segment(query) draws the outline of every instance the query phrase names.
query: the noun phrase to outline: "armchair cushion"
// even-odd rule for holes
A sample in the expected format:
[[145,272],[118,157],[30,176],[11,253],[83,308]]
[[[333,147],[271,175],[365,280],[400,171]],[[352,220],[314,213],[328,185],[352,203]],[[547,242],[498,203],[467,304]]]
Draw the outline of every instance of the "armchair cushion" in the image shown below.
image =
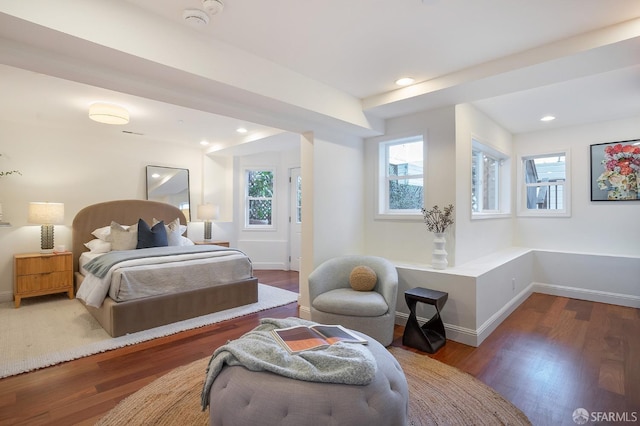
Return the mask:
[[313,307],[318,310],[323,312],[341,315],[363,317],[375,317],[383,315],[389,311],[389,307],[381,294],[376,292],[367,292],[357,291],[350,288],[339,288],[321,294],[314,299],[312,303]]

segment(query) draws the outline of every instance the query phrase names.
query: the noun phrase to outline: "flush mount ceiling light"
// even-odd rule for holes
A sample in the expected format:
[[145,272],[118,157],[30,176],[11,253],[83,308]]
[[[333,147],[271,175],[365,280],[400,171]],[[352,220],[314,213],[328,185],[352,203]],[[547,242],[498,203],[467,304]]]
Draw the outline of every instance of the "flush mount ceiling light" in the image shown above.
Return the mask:
[[223,2],[219,0],[203,0],[202,3],[203,8],[212,15],[218,14],[219,13],[223,11],[224,6]]
[[552,121],[556,119],[556,117],[550,115],[546,115],[540,119],[540,121],[547,122]]
[[106,124],[123,125],[129,123],[129,112],[124,108],[116,105],[104,103],[95,103],[90,105],[89,110],[89,118],[97,122]]
[[237,132],[243,134],[247,133],[248,131],[247,129],[243,127],[240,127],[236,129]]
[[204,11],[197,9],[185,9],[183,12],[183,19],[189,24],[193,26],[206,26],[209,22],[209,16]]
[[413,84],[415,80],[413,78],[407,77],[403,77],[405,78],[401,78],[395,81],[395,84],[399,86],[407,86]]

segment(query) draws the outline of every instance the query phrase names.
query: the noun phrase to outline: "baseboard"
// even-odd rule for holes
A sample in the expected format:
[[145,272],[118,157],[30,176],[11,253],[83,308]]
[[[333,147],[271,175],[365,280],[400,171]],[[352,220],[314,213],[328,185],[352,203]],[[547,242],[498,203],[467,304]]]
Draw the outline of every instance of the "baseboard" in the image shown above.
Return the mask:
[[[444,323],[447,341],[448,339],[453,341],[471,346],[478,346],[477,341],[478,336],[475,330]],[[409,316],[408,314],[401,312],[396,312],[395,324],[405,326]],[[420,324],[426,323],[429,319],[421,317],[417,317]]]
[[[310,320],[311,320],[311,316],[310,307],[300,305],[300,302],[299,305],[299,317],[303,319]],[[300,296],[298,300],[300,301]]]
[[519,306],[533,293],[533,284],[530,284],[519,293],[477,329],[477,344],[473,346],[479,346],[503,321]]
[[535,282],[531,284],[532,292],[536,292],[546,294],[603,303],[623,306],[635,308],[640,308],[640,297],[633,295],[614,293],[596,290],[540,283]]
[[13,293],[11,292],[0,292],[0,302],[6,302],[13,301]]
[[252,268],[255,270],[289,270],[289,268],[287,264],[276,262],[252,262]]

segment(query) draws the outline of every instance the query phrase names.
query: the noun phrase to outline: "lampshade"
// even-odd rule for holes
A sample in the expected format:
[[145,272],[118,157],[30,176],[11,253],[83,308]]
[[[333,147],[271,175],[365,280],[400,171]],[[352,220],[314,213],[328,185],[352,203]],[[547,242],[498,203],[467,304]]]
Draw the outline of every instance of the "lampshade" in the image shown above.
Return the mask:
[[121,125],[127,124],[129,121],[129,112],[124,108],[116,105],[104,103],[95,103],[89,106],[89,118],[97,122],[108,124]]
[[38,224],[62,224],[64,220],[64,203],[35,202],[31,202],[29,205],[29,210],[28,219],[29,223]]
[[219,207],[208,203],[198,206],[198,218],[204,220],[213,220],[218,219],[219,215]]

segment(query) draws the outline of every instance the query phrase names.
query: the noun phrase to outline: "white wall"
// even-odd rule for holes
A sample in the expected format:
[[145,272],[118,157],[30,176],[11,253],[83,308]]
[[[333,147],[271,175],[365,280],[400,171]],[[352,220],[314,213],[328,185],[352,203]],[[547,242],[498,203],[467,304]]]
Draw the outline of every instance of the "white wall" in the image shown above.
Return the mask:
[[[436,204],[442,207],[450,203],[455,203],[456,184],[454,107],[449,107],[388,120],[386,126],[387,130],[385,136],[365,139],[365,179],[364,183],[365,199],[363,218],[365,225],[365,254],[381,256],[393,260],[416,263],[426,266],[430,264],[434,236],[427,229],[420,214],[415,220],[391,220],[374,218],[377,184],[376,173],[379,142],[422,134],[425,142],[425,193],[425,205],[430,207]],[[448,232],[446,249],[449,254],[448,260],[450,265],[456,264],[456,256],[452,231]]]
[[124,134],[115,126],[96,125],[95,130],[48,128],[32,124],[25,124],[2,121],[0,125],[0,166],[2,170],[19,169],[23,175],[0,178],[0,201],[3,206],[4,220],[12,223],[12,228],[0,228],[0,300],[11,300],[13,284],[13,254],[40,251],[40,226],[27,224],[28,203],[32,201],[64,202],[65,206],[65,224],[55,226],[55,242],[71,248],[71,224],[75,215],[81,208],[94,203],[118,199],[146,199],[145,166],[154,165],[188,168],[190,172],[191,200],[197,200],[201,191],[202,154],[200,150]]
[[[362,212],[364,208],[363,181],[364,176],[363,167],[364,152],[362,139],[352,137],[334,138],[330,140],[319,138],[307,133],[303,138],[302,163],[303,175],[302,188],[303,218],[302,267],[300,275],[300,316],[309,319],[308,275],[314,268],[326,260],[337,256],[349,254],[359,254],[363,252],[363,237],[364,227],[362,219]],[[312,197],[312,201],[305,201]],[[313,259],[310,263],[309,256]]]
[[640,116],[628,119],[603,122],[580,126],[515,135],[515,156],[555,150],[559,147],[569,148],[571,157],[571,218],[547,218],[517,217],[514,244],[532,248],[600,254],[640,256],[640,201],[611,202],[605,201],[590,202],[590,145],[595,144],[640,138]]
[[[484,219],[471,219],[471,182],[472,138],[476,138],[480,142],[497,150],[512,158],[513,147],[511,134],[489,118],[469,104],[456,105],[455,114],[456,136],[456,155],[455,166],[456,180],[455,201],[456,263],[461,264],[508,247],[512,245],[513,235],[513,206],[511,216],[498,218]],[[511,173],[513,183],[515,174]],[[511,162],[512,170],[515,163]]]
[[[360,138],[345,137],[329,141],[316,138],[314,142],[314,185],[312,195],[314,199],[314,263],[317,265],[330,258],[343,254],[358,254],[363,252],[363,229],[362,212],[364,208],[363,183],[363,144]],[[305,184],[303,180],[303,189]]]
[[567,297],[640,308],[640,256],[595,255],[542,250],[534,251],[533,263],[535,290],[544,293],[560,295]]

